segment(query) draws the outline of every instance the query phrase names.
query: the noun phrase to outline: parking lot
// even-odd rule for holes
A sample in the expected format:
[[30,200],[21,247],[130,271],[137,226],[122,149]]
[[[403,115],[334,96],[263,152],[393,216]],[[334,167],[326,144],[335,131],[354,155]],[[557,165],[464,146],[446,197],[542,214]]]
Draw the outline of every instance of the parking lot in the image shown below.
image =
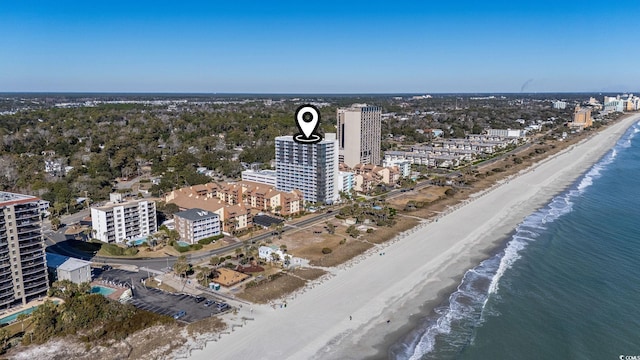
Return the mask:
[[212,316],[219,314],[224,311],[230,311],[230,307],[221,312],[216,305],[223,302],[209,295],[203,294],[206,299],[215,300],[216,302],[207,307],[205,304],[206,300],[197,303],[194,296],[186,294],[173,294],[154,288],[145,288],[140,281],[148,275],[142,272],[137,273],[116,269],[111,269],[102,272],[99,278],[122,283],[134,284],[133,297],[129,302],[138,308],[160,314],[169,316],[173,316],[183,310],[186,314],[178,320],[190,323]]

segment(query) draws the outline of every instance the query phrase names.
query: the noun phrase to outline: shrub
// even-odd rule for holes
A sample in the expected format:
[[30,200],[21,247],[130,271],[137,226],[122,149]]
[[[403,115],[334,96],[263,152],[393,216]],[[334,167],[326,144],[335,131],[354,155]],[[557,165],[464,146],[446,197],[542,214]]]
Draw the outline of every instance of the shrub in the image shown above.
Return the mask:
[[271,281],[272,281],[284,275],[282,272],[279,272],[272,274],[268,276],[268,280]]
[[187,252],[191,249],[190,248],[189,246],[181,246],[177,245],[173,248],[180,253]]
[[138,249],[134,247],[128,248],[123,248],[117,245],[113,244],[109,244],[105,243],[104,245],[103,243],[101,249],[106,253],[109,255],[114,256],[132,256],[137,254],[138,250]]
[[[339,243],[340,245],[344,245],[345,244],[347,239],[345,238],[343,238]],[[324,250],[323,248],[323,252],[324,254]],[[328,249],[327,247],[326,249]],[[330,248],[329,250],[331,250]]]
[[333,251],[331,250],[333,249],[326,247],[322,249],[322,253],[325,254],[329,254]]
[[186,252],[190,250],[191,250],[191,246],[181,246],[178,242],[174,242],[173,244],[173,248],[177,251],[181,253]]
[[366,230],[366,233],[371,234],[369,233],[373,233],[373,229],[370,228]]
[[203,248],[203,245],[198,243],[196,244],[190,245],[191,250],[199,250]]
[[211,243],[224,237],[223,233],[218,235],[209,237],[202,239],[198,241],[199,244],[206,245]]

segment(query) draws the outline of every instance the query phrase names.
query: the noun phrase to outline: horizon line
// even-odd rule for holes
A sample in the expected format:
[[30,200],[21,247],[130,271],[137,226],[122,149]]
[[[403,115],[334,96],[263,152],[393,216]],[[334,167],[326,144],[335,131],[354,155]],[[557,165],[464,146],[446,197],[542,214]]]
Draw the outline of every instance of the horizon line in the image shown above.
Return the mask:
[[184,92],[154,91],[144,92],[146,91],[0,91],[0,94],[110,94],[125,95],[129,94],[134,95],[138,94],[143,95],[423,95],[438,95],[461,94],[479,94],[516,95],[521,94],[525,95],[546,94],[567,94],[620,93],[640,93],[640,90],[636,91],[547,91],[525,92],[506,92],[502,91],[490,92],[392,92],[303,92]]

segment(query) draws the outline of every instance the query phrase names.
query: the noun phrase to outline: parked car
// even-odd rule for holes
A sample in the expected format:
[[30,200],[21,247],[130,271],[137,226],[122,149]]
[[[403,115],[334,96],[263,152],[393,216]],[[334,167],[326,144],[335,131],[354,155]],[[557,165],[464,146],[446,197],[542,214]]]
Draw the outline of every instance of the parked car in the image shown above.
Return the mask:
[[208,299],[204,302],[204,306],[207,307],[211,306],[211,305],[215,304],[215,301]]
[[185,316],[186,314],[186,312],[182,310],[178,312],[173,316],[176,320],[181,318]]
[[197,303],[199,303],[205,300],[206,300],[206,298],[202,296],[196,296],[194,300]]
[[229,309],[229,305],[226,303],[218,303],[216,306],[219,311],[224,311],[228,309]]

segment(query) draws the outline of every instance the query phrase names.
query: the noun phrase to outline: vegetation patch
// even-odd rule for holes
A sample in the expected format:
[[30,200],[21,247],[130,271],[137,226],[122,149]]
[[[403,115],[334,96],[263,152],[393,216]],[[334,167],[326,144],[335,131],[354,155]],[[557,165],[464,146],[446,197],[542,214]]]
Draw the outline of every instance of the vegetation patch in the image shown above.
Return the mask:
[[396,224],[392,227],[383,227],[376,229],[373,233],[367,234],[362,238],[371,243],[377,244],[385,242],[391,239],[398,234],[414,227],[419,223],[419,220],[412,217],[402,216],[398,216],[396,222]]
[[175,322],[172,318],[137,309],[133,306],[110,300],[101,295],[89,293],[90,287],[88,283],[79,285],[66,281],[54,282],[49,295],[61,298],[65,301],[57,305],[50,301],[46,302],[38,307],[32,314],[33,325],[29,336],[23,336],[23,344],[27,345],[32,342],[38,344],[43,343],[54,337],[61,337],[69,335],[78,336],[82,341],[93,344],[105,344],[113,340],[121,340],[135,332],[157,324],[166,324]]
[[274,276],[270,276],[268,280],[257,283],[255,282],[251,282],[252,285],[246,286],[243,292],[238,294],[238,297],[251,302],[263,304],[280,298],[301,288],[306,284],[306,281],[298,277],[289,274],[281,273],[283,275]]
[[220,235],[208,237],[203,239],[198,240],[198,243],[202,245],[207,245],[224,237],[223,233],[222,235],[221,233]]
[[313,280],[318,278],[326,274],[326,271],[316,268],[296,268],[295,270],[291,271],[291,274],[302,278],[306,280]]
[[97,255],[110,256],[134,256],[138,253],[138,249],[134,247],[130,247],[126,248],[119,246],[115,244],[103,243]]
[[223,330],[227,327],[226,323],[218,317],[209,317],[188,325],[186,328],[189,336],[193,336],[208,333],[215,333],[219,332]]

